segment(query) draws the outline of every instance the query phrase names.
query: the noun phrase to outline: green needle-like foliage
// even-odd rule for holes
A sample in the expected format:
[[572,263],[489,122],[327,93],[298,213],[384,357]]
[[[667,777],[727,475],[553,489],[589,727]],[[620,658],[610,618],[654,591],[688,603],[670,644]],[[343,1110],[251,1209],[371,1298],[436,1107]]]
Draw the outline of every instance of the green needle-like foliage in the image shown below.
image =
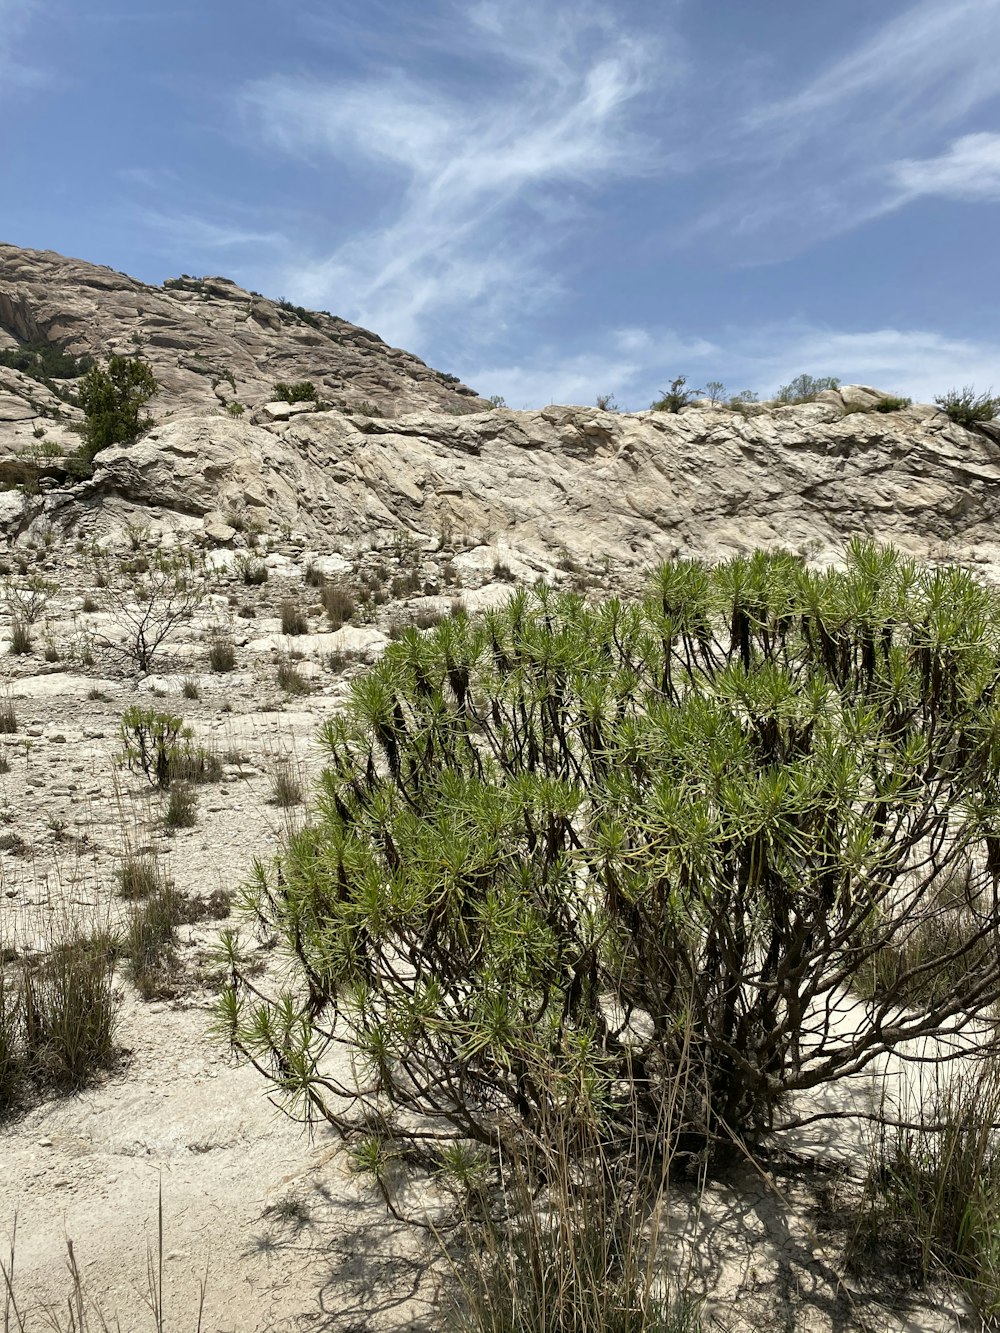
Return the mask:
[[[680,560],[661,567],[641,605],[523,589],[504,608],[404,635],[353,689],[345,715],[325,725],[326,769],[312,823],[289,836],[274,867],[260,867],[245,897],[264,928],[282,936],[296,967],[285,991],[270,996],[234,964],[222,1016],[233,1043],[303,1109],[347,1129],[393,1108],[485,1145],[544,1138],[546,1124],[578,1107],[614,1133],[698,1149],[754,1140],[788,1119],[789,1096],[854,1075],[907,1040],[960,1033],[1000,997],[996,877],[1000,870],[1000,600],[961,569],[922,570],[892,549],[854,542],[843,570],[815,573],[790,553],[760,553],[715,567]],[[906,952],[905,943],[947,911],[955,928],[928,930],[926,947]],[[940,890],[961,866],[962,902]],[[342,1045],[353,1054],[351,1077],[331,1055]]]

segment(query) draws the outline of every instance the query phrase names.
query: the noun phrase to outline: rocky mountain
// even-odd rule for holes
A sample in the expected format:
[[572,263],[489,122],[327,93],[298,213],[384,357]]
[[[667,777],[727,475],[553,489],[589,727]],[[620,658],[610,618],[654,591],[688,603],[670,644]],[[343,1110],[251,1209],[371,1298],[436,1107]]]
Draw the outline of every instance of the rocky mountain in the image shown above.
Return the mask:
[[[0,244],[0,351],[19,345],[53,344],[73,357],[140,353],[152,366],[161,389],[155,411],[160,420],[184,409],[209,412],[232,401],[250,407],[267,400],[274,382],[313,381],[321,399],[344,410],[375,410],[389,415],[424,410],[461,414],[486,405],[454,377],[433,370],[409,353],[389,346],[375,334],[326,313],[309,311],[244,290],[223,277],[169,279],[160,287],[149,286],[113,270],[55,254]],[[0,367],[0,391],[9,396],[25,386]],[[0,428],[9,419],[0,405]]]
[[[293,534],[316,549],[386,547],[403,535],[428,550],[455,543],[492,561],[498,549],[536,572],[593,562],[639,568],[671,554],[720,555],[776,542],[832,559],[852,535],[870,533],[927,556],[960,550],[993,565],[1000,508],[1000,422],[965,430],[932,405],[876,412],[879,390],[852,385],[797,406],[762,405],[735,411],[703,402],[674,413],[655,411],[625,414],[580,406],[520,412],[491,408],[468,389],[337,317],[293,310],[216,278],[180,279],[154,289],[111,271],[55,255],[0,246],[0,328],[7,347],[49,342],[73,357],[142,348],[162,387],[153,407],[158,425],[133,445],[102,450],[92,479],[74,484],[59,453],[75,446],[71,383],[0,368],[0,481],[0,520],[14,537],[38,524],[100,537],[128,522],[207,535],[211,543],[232,544],[246,527],[279,541]],[[274,380],[312,379],[325,402],[268,402]]]

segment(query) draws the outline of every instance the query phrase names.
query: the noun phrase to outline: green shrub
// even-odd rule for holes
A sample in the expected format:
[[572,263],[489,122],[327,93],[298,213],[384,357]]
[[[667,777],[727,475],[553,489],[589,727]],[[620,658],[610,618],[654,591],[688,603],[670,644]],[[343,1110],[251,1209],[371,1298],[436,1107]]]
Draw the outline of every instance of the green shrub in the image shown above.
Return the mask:
[[678,376],[672,381],[669,389],[663,392],[660,398],[651,403],[651,410],[677,413],[701,393],[701,390],[685,389],[686,376]]
[[840,386],[840,379],[833,377],[821,377],[815,378],[807,374],[800,374],[788,384],[779,387],[776,396],[776,401],[788,405],[803,404],[812,401],[821,392],[828,390],[837,390]]
[[349,588],[340,584],[326,583],[321,590],[321,600],[332,630],[336,631],[353,618],[357,608],[354,596]]
[[[234,983],[223,1004],[232,1041],[293,1100],[351,1133],[357,1118],[327,1096],[316,1058],[332,1032],[355,1048],[360,1088],[353,1108],[362,1119],[394,1107],[449,1123],[457,1136],[492,1145],[542,1144],[549,1115],[585,1086],[609,1136],[635,1124],[652,1136],[667,1100],[682,1094],[671,1118],[676,1147],[713,1153],[795,1123],[788,1098],[836,1082],[909,1041],[935,1036],[986,1011],[1000,988],[1000,955],[982,947],[1000,928],[991,875],[1000,864],[1000,711],[993,695],[1000,664],[1000,596],[960,569],[923,570],[893,550],[853,541],[844,570],[814,572],[789,553],[759,553],[711,568],[682,560],[661,567],[643,603],[590,605],[579,595],[520,589],[506,607],[404,635],[369,673],[352,681],[346,712],[323,727],[327,764],[314,821],[288,836],[273,872],[261,867],[248,894],[258,919],[282,937],[299,970],[272,1004]],[[880,977],[869,1012],[894,1018],[840,1031],[838,997],[869,962],[939,911],[941,876],[966,860],[975,867],[976,928],[926,955],[921,966],[941,979],[916,1009],[898,977]]]
[[30,627],[27,621],[21,618],[16,618],[12,621],[11,630],[11,636],[9,651],[12,655],[26,655],[32,651],[32,640]]
[[284,599],[280,606],[281,631],[283,635],[298,636],[308,634],[309,630],[308,620],[296,602],[291,599]]
[[950,1078],[937,1076],[928,1095],[921,1093],[921,1105],[902,1116],[891,1107],[891,1117],[911,1122],[894,1128],[881,1123],[869,1139],[865,1191],[848,1254],[855,1266],[868,1254],[901,1275],[925,1283],[944,1273],[958,1278],[983,1322],[982,1327],[993,1328],[1000,1309],[1000,1067],[994,1050],[976,1065]]
[[284,401],[290,404],[307,401],[316,401],[317,393],[314,383],[307,381],[291,383],[277,382],[272,387],[273,401]]
[[137,357],[110,356],[106,366],[93,365],[84,376],[79,389],[78,398],[85,415],[83,434],[83,451],[87,459],[92,460],[97,452],[112,445],[130,443],[153,425],[152,419],[143,415],[144,406],[156,394],[158,387],[151,366]]
[[17,347],[0,349],[0,366],[17,370],[31,378],[45,384],[61,397],[67,399],[71,397],[64,386],[55,384],[52,380],[78,379],[94,364],[90,356],[76,358],[66,352],[55,343],[32,341]]
[[235,668],[236,656],[235,646],[231,638],[225,635],[218,634],[213,636],[210,642],[208,653],[208,663],[211,670],[217,673],[226,673],[231,671]]
[[294,664],[286,660],[282,660],[278,662],[277,673],[277,681],[280,687],[288,694],[298,696],[309,694],[311,690],[311,686]]
[[904,397],[888,395],[881,398],[874,404],[874,411],[885,414],[903,410],[912,405],[912,399],[908,397]]
[[240,553],[235,560],[235,567],[242,582],[248,586],[259,586],[268,581],[268,567],[262,560]]
[[185,783],[178,783],[170,787],[167,805],[163,817],[165,826],[172,830],[195,827],[197,820],[197,797],[192,787]]
[[182,746],[183,721],[181,717],[144,708],[139,705],[133,705],[122,715],[120,727],[121,738],[124,744],[123,759],[131,771],[141,772],[161,789],[169,788],[172,776],[171,767]]
[[1000,398],[991,397],[991,390],[977,395],[971,386],[966,386],[961,390],[954,389],[945,394],[935,398],[935,402],[948,417],[954,422],[968,428],[977,424],[993,420],[1000,412]]
[[150,894],[133,904],[130,910],[125,934],[124,947],[129,978],[145,1000],[168,997],[172,992],[170,977],[175,965],[176,928],[184,918],[182,895],[173,887],[161,881]]
[[90,936],[77,935],[57,945],[41,961],[24,965],[22,990],[25,1056],[31,1075],[41,1083],[68,1088],[80,1087],[95,1070],[109,1066],[114,1056],[114,1038],[117,1028],[121,997],[114,985],[114,949],[111,937],[100,933]]

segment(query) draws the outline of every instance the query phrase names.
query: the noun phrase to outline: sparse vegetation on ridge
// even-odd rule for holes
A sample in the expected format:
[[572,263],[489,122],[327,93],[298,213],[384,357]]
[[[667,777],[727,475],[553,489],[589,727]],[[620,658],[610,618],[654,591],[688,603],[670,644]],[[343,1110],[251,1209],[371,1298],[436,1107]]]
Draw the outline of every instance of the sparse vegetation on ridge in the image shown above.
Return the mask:
[[966,386],[961,390],[953,389],[935,398],[935,402],[953,422],[967,428],[995,419],[1000,413],[1000,398],[994,397],[990,390],[977,394],[973,387]]

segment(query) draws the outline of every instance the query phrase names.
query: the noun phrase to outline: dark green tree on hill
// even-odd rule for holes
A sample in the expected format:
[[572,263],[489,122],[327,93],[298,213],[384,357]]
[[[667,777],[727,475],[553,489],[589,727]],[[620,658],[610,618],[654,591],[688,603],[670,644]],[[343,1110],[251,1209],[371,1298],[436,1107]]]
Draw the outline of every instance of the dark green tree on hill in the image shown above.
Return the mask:
[[143,413],[145,406],[159,389],[150,365],[140,358],[111,355],[105,365],[93,365],[81,381],[78,400],[86,418],[83,433],[83,451],[90,460],[101,450],[111,445],[130,443],[154,424],[152,418]]

